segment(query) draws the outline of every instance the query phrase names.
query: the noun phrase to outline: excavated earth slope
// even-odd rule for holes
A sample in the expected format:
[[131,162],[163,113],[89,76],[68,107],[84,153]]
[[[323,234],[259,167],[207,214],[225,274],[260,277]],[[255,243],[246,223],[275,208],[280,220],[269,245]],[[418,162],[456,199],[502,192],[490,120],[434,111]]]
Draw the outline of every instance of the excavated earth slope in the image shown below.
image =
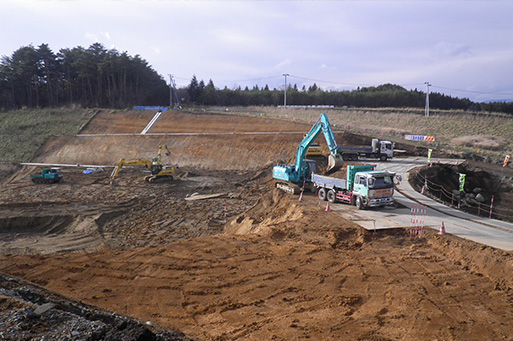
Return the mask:
[[[138,135],[154,114],[150,112],[102,112],[91,121],[81,134],[128,134],[111,136],[54,137],[40,150],[34,161],[58,163],[113,165],[120,158],[152,158],[161,144],[166,144],[173,153],[163,161],[180,166],[173,181],[151,184],[144,182],[145,168],[136,166],[127,168],[109,185],[110,168],[90,174],[82,173],[83,168],[66,168],[62,184],[33,185],[28,176],[37,169],[25,168],[3,184],[1,194],[0,271],[25,280],[87,305],[139,320],[157,336],[166,329],[178,339],[186,337],[170,330],[178,331],[198,340],[241,339],[351,339],[374,340],[405,339],[411,340],[510,339],[513,332],[512,318],[513,259],[511,254],[448,235],[441,236],[427,230],[423,239],[410,239],[405,230],[367,232],[332,212],[320,210],[315,195],[308,193],[302,201],[273,189],[271,165],[291,159],[299,140],[311,125],[259,118],[167,112],[148,133],[153,134],[187,133],[191,135]],[[30,322],[34,314],[11,296],[5,287],[0,293],[1,316],[12,316],[0,322],[0,335],[41,336],[55,318],[54,307],[36,317],[41,328],[32,330],[29,323],[19,324],[20,315]],[[260,134],[266,132],[289,132],[285,134]],[[114,325],[115,332],[124,328]]]

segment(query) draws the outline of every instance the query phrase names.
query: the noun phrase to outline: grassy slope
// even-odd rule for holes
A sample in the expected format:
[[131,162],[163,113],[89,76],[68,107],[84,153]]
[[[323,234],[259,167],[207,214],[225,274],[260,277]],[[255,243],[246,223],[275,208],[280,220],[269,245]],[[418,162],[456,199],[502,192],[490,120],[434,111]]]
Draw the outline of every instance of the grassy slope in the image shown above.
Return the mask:
[[80,130],[93,116],[97,110],[87,109],[60,108],[58,109],[28,109],[4,112],[0,112],[0,162],[26,162],[30,161],[35,153],[44,143],[49,136],[64,135],[76,135]]
[[[248,108],[230,108],[228,112],[270,117],[279,117],[285,119],[292,119],[314,124],[321,113],[327,113],[331,124],[337,129],[348,130],[352,132],[395,141],[403,140],[405,134],[420,135],[434,135],[437,143],[430,145],[430,148],[439,148],[445,151],[458,154],[465,153],[472,153],[491,158],[497,162],[504,159],[504,155],[513,153],[513,141],[511,137],[513,129],[513,116],[499,113],[483,113],[455,111],[430,110],[430,117],[425,117],[423,109],[380,108],[376,109],[364,108],[360,109],[352,108],[283,108],[252,107]],[[226,108],[213,108],[210,110],[226,113]],[[425,142],[416,145],[427,146]]]

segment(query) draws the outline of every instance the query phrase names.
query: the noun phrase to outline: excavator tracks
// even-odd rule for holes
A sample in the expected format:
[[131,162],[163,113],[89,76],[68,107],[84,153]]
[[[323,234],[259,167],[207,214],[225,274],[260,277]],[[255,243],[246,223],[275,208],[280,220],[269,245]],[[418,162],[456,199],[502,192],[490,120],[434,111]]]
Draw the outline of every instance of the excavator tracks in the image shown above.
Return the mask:
[[151,175],[145,177],[145,181],[149,182],[150,183],[165,181],[171,181],[173,180],[173,176],[172,175],[160,176]]
[[47,184],[56,183],[60,182],[61,179],[56,179],[38,178],[33,178],[31,179],[34,183],[39,184]]

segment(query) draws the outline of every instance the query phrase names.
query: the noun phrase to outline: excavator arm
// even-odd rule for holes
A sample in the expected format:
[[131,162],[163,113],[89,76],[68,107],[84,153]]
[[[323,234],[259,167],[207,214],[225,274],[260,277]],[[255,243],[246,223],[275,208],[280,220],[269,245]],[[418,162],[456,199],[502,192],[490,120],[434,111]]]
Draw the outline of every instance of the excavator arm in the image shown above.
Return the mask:
[[321,114],[320,119],[322,123],[322,130],[326,140],[328,146],[332,155],[336,155],[338,154],[338,150],[339,148],[336,142],[335,137],[330,124],[326,115],[325,114]]
[[[343,160],[338,151],[338,147],[335,140],[334,135],[326,115],[322,113],[320,117],[300,143],[297,149],[295,163],[291,165],[278,165],[273,168],[273,178],[294,183],[303,183],[311,180],[307,179],[309,171],[307,171],[308,165],[305,159],[308,148],[322,131],[324,135],[330,151],[330,155],[328,161],[328,165],[327,172],[331,172],[340,168],[343,164]],[[282,185],[286,187],[288,185],[284,184]]]
[[127,159],[121,158],[120,160],[113,170],[110,177],[110,183],[111,185],[114,179],[117,176],[121,170],[123,166],[130,165],[143,165],[150,169],[152,168],[152,162],[142,159]]
[[168,145],[160,145],[158,150],[158,154],[156,161],[154,158],[154,164],[155,162],[162,163],[162,158],[161,158],[163,150],[164,151],[165,151],[166,156],[172,155],[171,154],[171,152],[167,146]]
[[322,131],[325,137],[328,146],[330,150],[330,154],[328,162],[328,167],[327,171],[332,171],[342,167],[343,161],[338,151],[339,148],[337,144],[330,124],[326,114],[321,114],[319,118],[301,142],[298,147],[296,154],[295,171],[304,174],[305,168],[304,170],[305,165],[304,160],[306,156],[308,148]]

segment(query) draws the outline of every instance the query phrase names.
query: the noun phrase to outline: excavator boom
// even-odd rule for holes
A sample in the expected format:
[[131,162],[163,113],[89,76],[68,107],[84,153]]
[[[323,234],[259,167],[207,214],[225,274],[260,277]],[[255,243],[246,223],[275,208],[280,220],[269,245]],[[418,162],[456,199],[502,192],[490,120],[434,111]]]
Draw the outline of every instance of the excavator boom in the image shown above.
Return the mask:
[[340,168],[343,164],[343,160],[338,151],[338,149],[332,129],[327,117],[325,114],[321,114],[317,121],[303,139],[297,148],[295,161],[294,165],[276,166],[273,169],[273,177],[276,179],[294,183],[303,183],[306,181],[310,181],[308,178],[309,172],[313,171],[312,167],[305,160],[308,148],[322,131],[324,135],[328,146],[330,150],[330,154],[328,162],[328,172],[332,172]]
[[162,156],[162,152],[165,151],[166,156],[172,155],[167,145],[160,145],[158,150],[158,154],[157,159],[158,163],[162,163],[161,156]]
[[110,184],[112,184],[114,179],[118,175],[121,170],[123,166],[134,165],[143,165],[151,171],[151,175],[145,177],[146,182],[155,182],[156,180],[165,178],[169,179],[173,179],[173,175],[175,171],[175,167],[162,164],[161,160],[162,152],[165,151],[166,155],[170,155],[170,151],[166,145],[160,145],[157,156],[151,161],[143,159],[129,159],[121,158],[118,163],[115,167],[111,174],[110,179]]
[[152,166],[152,162],[147,160],[141,159],[127,159],[121,158],[117,165],[116,166],[113,170],[110,177],[110,183],[112,184],[114,178],[118,175],[121,170],[123,166],[134,165],[143,165],[151,170]]
[[309,132],[304,138],[299,145],[296,152],[296,158],[294,170],[300,174],[303,174],[306,166],[304,160],[306,156],[308,148],[318,136],[321,132],[325,135],[326,142],[330,150],[330,155],[328,159],[328,167],[327,171],[331,172],[338,169],[343,165],[343,161],[338,151],[338,147],[330,124],[326,114],[321,114],[318,120],[312,127]]

